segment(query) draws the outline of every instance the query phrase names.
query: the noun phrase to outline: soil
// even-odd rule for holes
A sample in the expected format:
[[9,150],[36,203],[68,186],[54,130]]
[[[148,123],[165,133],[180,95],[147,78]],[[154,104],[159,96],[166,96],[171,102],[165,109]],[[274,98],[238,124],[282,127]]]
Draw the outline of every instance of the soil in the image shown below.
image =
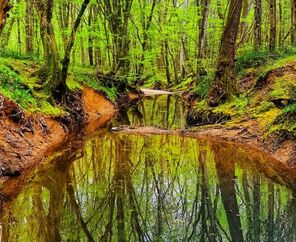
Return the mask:
[[[78,133],[72,134],[62,118],[41,116],[37,114],[31,114],[23,112],[16,104],[0,96],[0,123],[1,127],[0,132],[0,176],[2,181],[10,177],[18,176],[24,169],[36,165],[41,162],[47,157],[60,149],[71,139],[79,135]],[[101,94],[96,92],[90,88],[84,87],[81,95],[82,107],[86,117],[85,124],[76,124],[79,126],[85,126],[83,135],[91,133],[96,129],[106,124],[116,113],[115,105]]]
[[151,127],[140,127],[134,128],[124,127],[119,131],[126,133],[146,135],[155,135],[159,134],[170,135],[170,134],[181,135],[187,137],[193,137],[201,139],[213,140],[221,142],[228,142],[237,145],[242,146],[264,153],[273,159],[281,163],[286,164],[290,167],[296,168],[295,146],[296,142],[291,139],[285,139],[280,142],[279,137],[260,138],[260,130],[258,127],[258,123],[254,120],[246,120],[239,124],[230,126],[222,125],[213,125],[177,130],[168,130]]

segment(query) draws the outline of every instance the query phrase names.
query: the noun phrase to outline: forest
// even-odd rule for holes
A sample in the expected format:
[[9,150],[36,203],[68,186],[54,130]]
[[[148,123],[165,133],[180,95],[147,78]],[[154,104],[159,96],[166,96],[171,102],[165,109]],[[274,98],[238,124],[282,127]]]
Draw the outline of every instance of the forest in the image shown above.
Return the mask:
[[199,241],[206,242],[221,241],[244,242],[275,241],[294,242],[296,237],[295,207],[296,181],[296,0],[52,0],[0,0],[0,241],[119,241]]

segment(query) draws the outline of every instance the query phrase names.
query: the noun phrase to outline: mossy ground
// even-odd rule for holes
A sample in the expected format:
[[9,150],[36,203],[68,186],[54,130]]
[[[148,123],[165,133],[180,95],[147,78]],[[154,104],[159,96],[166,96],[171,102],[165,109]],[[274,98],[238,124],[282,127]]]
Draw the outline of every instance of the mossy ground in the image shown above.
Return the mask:
[[[255,62],[244,60],[244,69],[239,68],[237,75],[238,83],[251,73],[252,74],[248,81],[252,82],[248,89],[242,91],[225,103],[214,108],[208,107],[205,98],[196,104],[194,108],[197,112],[202,111],[210,111],[216,113],[223,113],[232,117],[225,125],[229,126],[242,125],[248,120],[252,120],[256,121],[260,130],[262,135],[266,136],[274,132],[285,130],[293,134],[296,138],[296,122],[294,118],[296,115],[296,72],[284,71],[283,75],[277,76],[276,72],[270,76],[266,86],[259,90],[254,87],[259,77],[265,75],[268,71],[272,71],[287,66],[291,66],[296,68],[296,55],[292,54],[292,55],[274,58],[270,57],[264,62],[259,61]],[[278,107],[274,104],[274,100],[287,100],[288,103],[282,107]],[[197,83],[196,90],[201,90],[205,83]]]
[[[22,109],[30,113],[39,113],[44,115],[59,116],[65,114],[63,107],[54,104],[50,98],[42,90],[37,82],[37,77],[33,77],[30,75],[41,67],[40,61],[30,56],[19,56],[9,55],[1,53],[0,62],[0,94],[11,100],[16,102]],[[105,93],[111,100],[115,100],[117,92],[116,88],[106,88],[103,84],[92,78],[88,77],[91,71],[84,68],[83,74],[79,68],[74,68],[71,72],[67,81],[67,85],[71,91],[76,89],[81,90],[84,84],[98,91]]]

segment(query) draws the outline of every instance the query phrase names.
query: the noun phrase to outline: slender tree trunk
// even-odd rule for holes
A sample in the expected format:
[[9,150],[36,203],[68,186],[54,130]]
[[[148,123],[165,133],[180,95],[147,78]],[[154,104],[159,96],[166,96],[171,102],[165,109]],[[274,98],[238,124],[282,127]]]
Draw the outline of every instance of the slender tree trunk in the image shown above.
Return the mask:
[[293,46],[296,46],[296,0],[291,0],[291,42]]
[[[187,70],[186,66],[187,56],[186,45],[187,37],[185,31],[183,31],[181,35],[181,39],[180,62],[180,67],[181,77],[184,78],[185,78]],[[184,16],[186,16],[188,5],[188,0],[185,0],[183,5],[184,11]],[[182,22],[183,27],[183,29],[186,24],[186,20],[183,20],[183,24]]]
[[151,8],[147,21],[145,21],[145,12],[144,14],[145,9],[141,11],[143,11],[142,16],[144,16],[144,19],[142,23],[143,31],[143,40],[141,44],[142,48],[142,52],[140,65],[139,66],[138,75],[140,76],[143,74],[144,70],[145,52],[146,52],[148,47],[148,43],[149,37],[148,32],[150,28],[152,21],[153,14],[157,3],[157,0],[153,0]]
[[269,48],[269,49],[272,53],[275,50],[276,46],[277,27],[276,7],[276,0],[269,0],[269,12],[270,30]]
[[261,27],[262,11],[262,0],[255,0],[255,13],[254,30],[254,49],[257,51],[259,51],[261,47],[262,39]]
[[241,43],[244,44],[247,42],[248,36],[248,23],[246,19],[248,16],[250,12],[252,5],[252,1],[248,0],[243,0],[242,14],[241,31],[240,36],[241,34]]
[[[283,26],[283,24],[280,24],[279,27],[278,43],[278,45],[281,47],[283,47],[283,35],[284,37],[283,29],[284,31]],[[282,0],[280,0],[278,1],[279,17],[279,23],[283,23],[283,9]]]
[[199,28],[199,37],[198,54],[198,58],[203,59],[201,58],[205,58],[206,52],[206,45],[207,29],[207,25],[209,12],[210,0],[204,0],[202,15],[202,19]]
[[89,63],[92,67],[94,65],[93,56],[93,44],[92,29],[92,25],[93,11],[92,6],[89,11],[88,22],[88,31],[89,29],[88,38],[88,53],[89,59]]
[[25,22],[26,30],[25,28],[26,36],[26,40],[25,38],[26,46],[26,53],[33,53],[34,32],[34,14],[33,1],[31,0],[26,0],[26,11]]
[[84,0],[84,1],[79,12],[77,17],[74,23],[74,25],[66,48],[64,57],[62,61],[62,65],[61,82],[63,86],[66,86],[66,82],[67,78],[71,52],[74,45],[76,34],[77,31],[79,26],[82,19],[82,17],[87,7],[90,2],[90,0]]
[[226,24],[222,35],[219,55],[216,74],[214,82],[211,88],[209,93],[208,102],[209,106],[216,106],[220,104],[218,103],[224,102],[232,96],[234,92],[235,88],[235,54],[236,50],[235,48],[238,31],[240,20],[240,16],[242,8],[242,0],[231,0]]

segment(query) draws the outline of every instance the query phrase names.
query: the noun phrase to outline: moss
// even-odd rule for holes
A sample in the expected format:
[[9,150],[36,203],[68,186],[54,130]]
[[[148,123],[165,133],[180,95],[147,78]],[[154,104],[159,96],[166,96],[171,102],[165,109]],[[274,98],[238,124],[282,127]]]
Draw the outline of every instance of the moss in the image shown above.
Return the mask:
[[295,75],[285,75],[285,76],[278,78],[275,80],[273,85],[271,93],[269,95],[270,100],[282,98],[280,99],[290,99],[291,97],[291,90],[296,87],[295,79]]
[[82,84],[78,81],[73,79],[75,78],[71,77],[73,76],[69,77],[67,81],[67,85],[70,90],[74,90],[79,89],[77,90],[82,90]]
[[25,68],[24,66],[20,67],[21,64],[19,63],[12,68],[8,63],[10,62],[8,61],[0,65],[0,93],[7,98],[16,102],[20,107],[29,112],[37,112],[42,113],[48,115],[57,115],[65,113],[60,107],[55,107],[48,102],[47,98],[44,94],[40,92],[41,93],[34,92],[33,87],[36,80],[27,78],[21,75],[18,69]]
[[95,76],[86,74],[78,73],[80,74],[76,74],[76,77],[75,82],[79,84],[80,86],[83,84],[87,85],[87,86],[92,88],[97,91],[100,91],[107,95],[107,96],[110,100],[115,101],[117,97],[118,94],[117,89],[116,87],[106,87],[102,82],[98,80]]

